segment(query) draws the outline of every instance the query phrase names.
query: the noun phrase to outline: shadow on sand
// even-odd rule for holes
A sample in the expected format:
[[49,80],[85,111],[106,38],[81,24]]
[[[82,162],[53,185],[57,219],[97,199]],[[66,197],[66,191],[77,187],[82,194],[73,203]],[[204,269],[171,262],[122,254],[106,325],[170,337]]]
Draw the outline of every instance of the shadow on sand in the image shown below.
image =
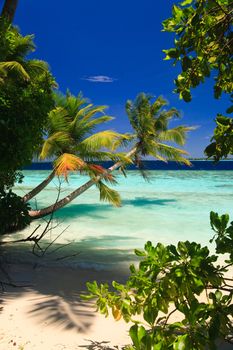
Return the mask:
[[[41,267],[34,268],[28,265],[12,265],[5,266],[11,278],[11,282],[21,287],[14,287],[6,286],[4,292],[0,292],[0,314],[2,308],[19,298],[27,296],[27,301],[26,308],[27,318],[31,319],[39,325],[50,326],[56,327],[56,329],[65,330],[72,330],[80,334],[86,335],[91,326],[96,316],[94,302],[84,300],[79,296],[86,293],[86,282],[97,280],[102,283],[106,282],[111,284],[112,280],[115,279],[120,282],[124,282],[128,275],[128,271],[124,270],[106,271],[98,271],[90,269],[75,269],[60,267]],[[0,275],[0,280],[4,281],[4,276]]]

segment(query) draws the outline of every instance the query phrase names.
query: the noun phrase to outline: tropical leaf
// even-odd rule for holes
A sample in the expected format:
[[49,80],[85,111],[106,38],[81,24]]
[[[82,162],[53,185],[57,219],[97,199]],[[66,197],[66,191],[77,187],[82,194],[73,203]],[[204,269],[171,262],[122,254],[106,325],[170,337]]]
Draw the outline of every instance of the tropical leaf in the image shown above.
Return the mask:
[[27,61],[27,71],[29,72],[30,76],[32,75],[34,76],[43,73],[47,73],[49,69],[47,62],[40,60],[35,59]]
[[82,105],[86,104],[87,103],[87,99],[83,98],[82,94],[81,93],[76,97],[70,94],[68,90],[64,101],[64,108],[67,109],[68,113],[74,118],[76,114]]
[[190,166],[192,165],[190,161],[188,159],[183,157],[183,155],[189,155],[187,154],[189,153],[184,150],[176,148],[175,147],[164,144],[158,143],[157,147],[157,151],[163,156],[167,158],[167,160],[172,160],[177,162],[182,163],[188,166]]
[[8,73],[11,71],[15,72],[18,76],[27,81],[31,80],[29,75],[24,68],[23,65],[16,61],[9,61],[7,62],[0,62],[0,70],[2,70]]
[[162,141],[167,141],[174,142],[179,145],[184,145],[186,140],[187,134],[188,131],[195,130],[195,127],[191,127],[179,126],[178,127],[164,131],[160,132],[159,135],[159,139]]
[[119,207],[121,206],[121,201],[120,196],[118,192],[110,188],[101,181],[97,181],[96,185],[99,190],[100,194],[100,200],[102,201],[106,201],[114,205],[114,206]]
[[120,136],[113,141],[112,146],[112,150],[114,150],[118,149],[118,148],[123,146],[124,147],[128,146],[131,142],[135,140],[135,134],[126,133],[124,134],[120,134]]
[[110,121],[114,118],[113,117],[107,116],[103,116],[91,120],[89,121],[84,121],[84,118],[80,119],[79,117],[76,117],[75,120],[70,123],[70,131],[73,135],[73,136],[76,140],[81,141],[86,137],[93,133],[93,132],[97,125]]
[[151,104],[151,111],[152,115],[155,115],[160,112],[161,108],[167,105],[168,105],[168,101],[161,96],[160,96],[154,101],[155,102]]
[[20,58],[23,58],[35,50],[35,44],[34,46],[33,40],[34,36],[33,35],[29,35],[25,36],[16,35],[14,38],[14,48],[12,53],[11,54],[11,58],[13,58],[13,60],[20,60]]
[[101,105],[103,106],[94,106],[84,113],[83,114],[83,121],[86,122],[95,116],[96,117],[95,115],[99,113],[104,114],[105,109],[107,109],[107,106]]
[[48,130],[50,134],[61,131],[65,131],[68,132],[69,130],[69,124],[68,126],[69,120],[69,115],[66,109],[62,107],[57,107],[50,111],[50,112],[48,116],[48,121],[49,125]]
[[40,155],[40,158],[43,159],[47,158],[60,154],[66,150],[64,149],[68,149],[72,141],[69,134],[65,132],[60,131],[53,134],[45,140],[44,141]]
[[105,115],[94,119],[93,119],[90,121],[86,123],[86,127],[91,130],[97,126],[97,125],[110,121],[114,119],[114,117]]
[[68,177],[68,173],[71,171],[82,170],[85,166],[86,168],[86,163],[80,158],[74,155],[66,153],[63,153],[58,159],[54,161],[54,166],[56,169],[56,173],[59,177],[61,175],[65,177],[66,181]]
[[117,182],[113,174],[112,174],[106,169],[100,165],[94,164],[88,164],[86,165],[88,166],[84,167],[84,171],[92,177],[93,177],[94,174],[95,181],[98,177],[99,178],[108,182],[112,184],[116,184]]
[[112,150],[114,146],[114,143],[117,139],[122,137],[122,135],[114,131],[110,130],[104,130],[106,131],[101,131],[92,135],[85,139],[82,143],[83,144],[88,148],[86,149],[94,150],[98,150],[102,148],[107,148]]

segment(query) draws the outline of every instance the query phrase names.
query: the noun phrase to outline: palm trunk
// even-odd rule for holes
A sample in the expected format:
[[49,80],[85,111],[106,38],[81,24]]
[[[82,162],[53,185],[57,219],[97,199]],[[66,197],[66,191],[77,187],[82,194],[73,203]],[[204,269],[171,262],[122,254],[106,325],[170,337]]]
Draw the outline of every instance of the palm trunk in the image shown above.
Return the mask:
[[[87,182],[86,183],[75,190],[70,194],[62,199],[58,201],[54,204],[48,207],[44,208],[40,210],[35,210],[29,211],[29,214],[32,220],[41,218],[43,217],[51,214],[59,209],[60,209],[69,203],[77,197],[87,190],[92,186],[99,180],[101,180],[101,176],[99,176],[94,180],[92,179]],[[113,167],[108,168],[108,172],[111,172],[117,169],[122,166],[122,162],[120,161],[116,163],[112,166]],[[136,153],[137,149],[135,146],[129,153],[128,153],[126,157],[130,158],[131,157]]]
[[12,24],[14,17],[18,3],[18,0],[5,0],[5,1],[4,5],[2,9],[1,16],[7,18]]
[[40,192],[52,181],[56,174],[56,169],[54,169],[44,181],[43,181],[37,186],[28,193],[22,197],[23,202],[27,202],[37,195]]

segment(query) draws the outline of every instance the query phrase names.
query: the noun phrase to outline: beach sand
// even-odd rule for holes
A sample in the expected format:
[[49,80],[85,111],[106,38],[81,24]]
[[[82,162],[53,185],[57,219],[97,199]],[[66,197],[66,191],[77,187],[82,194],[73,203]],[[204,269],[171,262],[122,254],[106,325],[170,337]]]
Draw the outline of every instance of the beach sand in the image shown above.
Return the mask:
[[[80,299],[80,294],[86,291],[85,283],[88,281],[98,280],[104,282],[111,282],[113,279],[123,283],[127,277],[128,270],[102,271],[96,271],[89,269],[80,269],[41,267],[34,268],[29,265],[7,265],[7,270],[14,282],[21,285],[28,285],[28,287],[22,287],[18,288],[7,287],[7,290],[1,294],[0,329],[0,350],[16,349],[21,350],[63,350],[83,349],[96,350],[100,349],[109,350],[118,349],[131,342],[127,330],[131,327],[122,320],[116,321],[111,317],[106,318],[95,311],[95,308],[92,302],[87,302]],[[233,346],[220,344],[219,349],[224,350],[230,350]]]
[[[15,283],[22,285],[30,285],[29,287],[19,288],[8,287],[6,291],[1,295],[0,330],[0,350],[14,349],[27,350],[32,349],[36,350],[91,349],[95,341],[99,348],[110,348],[127,344],[130,342],[127,332],[128,326],[122,320],[117,322],[111,317],[106,318],[95,311],[95,308],[92,302],[87,302],[80,299],[80,294],[86,291],[85,282],[95,280],[111,282],[113,278],[113,271],[98,271],[81,269],[75,270],[64,268],[51,268],[41,267],[34,269],[30,266],[24,265],[8,265],[8,272]],[[114,271],[114,278],[122,282],[127,277],[124,271]]]

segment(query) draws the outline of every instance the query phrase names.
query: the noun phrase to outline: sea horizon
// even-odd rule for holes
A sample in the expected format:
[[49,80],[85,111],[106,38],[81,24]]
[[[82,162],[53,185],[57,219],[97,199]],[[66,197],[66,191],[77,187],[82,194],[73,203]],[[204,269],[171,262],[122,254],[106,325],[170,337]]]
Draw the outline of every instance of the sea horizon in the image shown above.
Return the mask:
[[[192,164],[193,165],[189,166],[173,161],[164,162],[159,160],[145,160],[141,163],[144,165],[145,170],[188,170],[186,171],[195,170],[233,170],[233,159],[225,159],[218,162],[214,162],[213,160],[205,159],[195,159],[189,158]],[[34,161],[29,165],[24,167],[23,170],[51,170],[53,167],[53,161]],[[110,167],[113,163],[112,161],[108,161],[100,162],[96,161],[95,163],[101,165],[106,168]],[[136,170],[139,168],[134,164],[130,164],[132,165],[127,166],[127,170]]]

